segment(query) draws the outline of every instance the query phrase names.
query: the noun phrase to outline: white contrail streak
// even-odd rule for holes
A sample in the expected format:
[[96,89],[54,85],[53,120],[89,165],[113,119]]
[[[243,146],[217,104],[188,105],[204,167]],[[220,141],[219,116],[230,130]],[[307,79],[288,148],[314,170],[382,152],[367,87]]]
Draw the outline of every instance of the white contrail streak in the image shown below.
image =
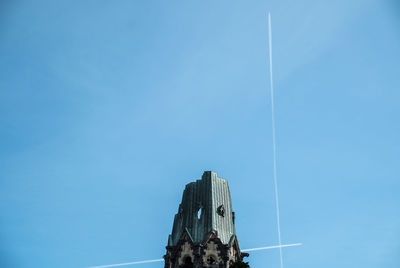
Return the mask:
[[150,263],[157,262],[161,262],[165,260],[163,259],[155,259],[153,260],[148,260],[132,262],[123,263],[107,265],[95,266],[87,267],[90,268],[102,268],[115,267],[131,265],[140,264]]
[[272,40],[271,19],[271,15],[272,14],[268,13],[268,30],[269,52],[269,56],[270,84],[271,106],[272,130],[273,154],[273,175],[274,179],[275,197],[276,210],[277,222],[278,240],[280,253],[280,267],[283,268],[283,257],[282,255],[280,221],[279,199],[278,192],[277,176],[276,157],[276,146],[275,125],[274,102],[273,76],[272,65]]
[[300,246],[303,244],[301,243],[297,243],[293,244],[279,245],[274,246],[270,246],[254,248],[240,250],[243,252],[249,252],[254,251],[265,250],[277,248],[290,247],[296,246]]
[[[104,268],[115,267],[132,265],[150,263],[157,262],[161,262],[165,260],[163,259],[155,259],[153,260],[148,260],[132,262],[123,263],[107,265],[95,266],[91,266],[87,268]],[[240,250],[243,252],[248,252],[255,251],[272,249],[277,248],[287,247],[298,246],[302,245],[302,243],[297,243],[293,244],[279,245],[274,246],[270,246],[254,248]]]

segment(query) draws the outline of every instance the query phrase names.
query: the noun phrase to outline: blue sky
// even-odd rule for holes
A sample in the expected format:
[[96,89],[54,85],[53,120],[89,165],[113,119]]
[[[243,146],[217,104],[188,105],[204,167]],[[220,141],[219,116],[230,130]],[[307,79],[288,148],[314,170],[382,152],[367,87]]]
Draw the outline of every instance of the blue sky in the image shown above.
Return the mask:
[[[399,164],[400,108],[400,6],[395,0],[311,1],[138,1],[128,0],[106,1],[3,1],[0,6],[0,267],[83,267],[162,257],[185,184],[201,177],[204,170],[212,170],[229,181],[237,221],[236,230],[242,248],[278,244],[272,174],[272,152],[267,46],[267,11],[272,13],[278,173],[283,243],[303,242],[303,246],[283,249],[285,267],[332,267],[397,268],[400,264]],[[252,267],[279,267],[279,250],[252,253],[248,260]],[[150,268],[163,267],[162,262],[140,266]]]

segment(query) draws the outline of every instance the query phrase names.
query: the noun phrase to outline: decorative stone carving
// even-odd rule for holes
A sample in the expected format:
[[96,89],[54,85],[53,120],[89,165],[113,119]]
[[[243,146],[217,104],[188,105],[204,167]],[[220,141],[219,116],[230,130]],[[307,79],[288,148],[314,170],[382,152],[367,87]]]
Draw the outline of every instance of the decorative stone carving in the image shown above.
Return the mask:
[[193,251],[191,245],[187,242],[186,242],[182,245],[181,246],[180,255],[181,257],[179,259],[179,265],[183,265],[184,264],[186,259],[189,257],[193,263],[194,258],[193,253]]

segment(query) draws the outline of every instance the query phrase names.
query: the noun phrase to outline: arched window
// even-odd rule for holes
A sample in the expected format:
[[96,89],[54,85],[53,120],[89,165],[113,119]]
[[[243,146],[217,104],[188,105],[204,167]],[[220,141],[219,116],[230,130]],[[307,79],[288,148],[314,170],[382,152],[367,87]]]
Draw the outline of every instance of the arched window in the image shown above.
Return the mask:
[[190,256],[188,256],[184,258],[182,268],[193,268],[193,264],[192,260]]

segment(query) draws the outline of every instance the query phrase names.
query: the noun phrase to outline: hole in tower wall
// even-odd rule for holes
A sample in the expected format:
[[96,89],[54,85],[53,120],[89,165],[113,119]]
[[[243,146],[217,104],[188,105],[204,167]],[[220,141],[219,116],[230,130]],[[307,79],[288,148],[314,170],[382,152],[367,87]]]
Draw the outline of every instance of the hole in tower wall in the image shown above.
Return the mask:
[[202,209],[201,206],[198,210],[197,214],[197,218],[200,219],[202,213]]

